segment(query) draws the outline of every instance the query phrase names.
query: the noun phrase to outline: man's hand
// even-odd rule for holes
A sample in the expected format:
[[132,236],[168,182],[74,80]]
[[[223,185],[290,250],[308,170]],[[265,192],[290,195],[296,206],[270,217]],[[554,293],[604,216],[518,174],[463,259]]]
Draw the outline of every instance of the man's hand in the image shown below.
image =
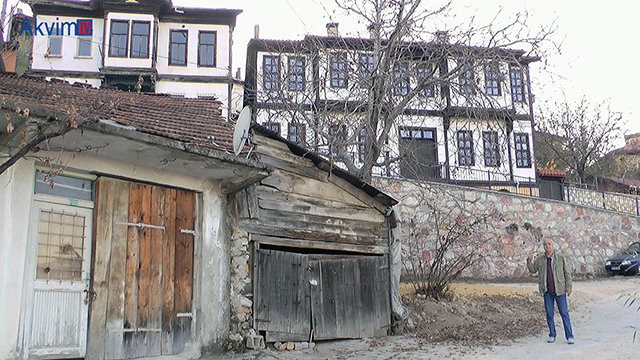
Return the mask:
[[568,297],[571,295],[572,291],[570,290],[566,291],[567,298]]

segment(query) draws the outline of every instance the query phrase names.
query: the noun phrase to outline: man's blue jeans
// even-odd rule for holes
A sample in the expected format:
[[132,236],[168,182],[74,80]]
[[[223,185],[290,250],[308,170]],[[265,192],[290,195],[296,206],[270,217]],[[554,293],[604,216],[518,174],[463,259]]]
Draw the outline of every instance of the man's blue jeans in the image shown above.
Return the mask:
[[568,312],[567,299],[565,294],[559,296],[553,293],[546,292],[544,295],[544,303],[546,314],[547,322],[549,329],[549,337],[556,338],[556,333],[554,321],[554,301],[556,302],[561,317],[563,322],[565,336],[567,340],[573,337],[572,329]]

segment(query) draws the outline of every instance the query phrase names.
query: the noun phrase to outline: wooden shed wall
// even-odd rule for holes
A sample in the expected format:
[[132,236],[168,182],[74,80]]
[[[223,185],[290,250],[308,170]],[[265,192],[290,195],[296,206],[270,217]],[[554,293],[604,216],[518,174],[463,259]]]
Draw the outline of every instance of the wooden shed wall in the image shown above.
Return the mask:
[[388,222],[383,214],[385,207],[356,187],[344,180],[319,169],[310,160],[294,155],[284,143],[260,136],[256,136],[257,145],[256,150],[262,162],[274,166],[274,172],[255,186],[250,187],[236,194],[236,205],[238,221],[238,227],[252,234],[252,240],[272,245],[378,254],[388,253]]

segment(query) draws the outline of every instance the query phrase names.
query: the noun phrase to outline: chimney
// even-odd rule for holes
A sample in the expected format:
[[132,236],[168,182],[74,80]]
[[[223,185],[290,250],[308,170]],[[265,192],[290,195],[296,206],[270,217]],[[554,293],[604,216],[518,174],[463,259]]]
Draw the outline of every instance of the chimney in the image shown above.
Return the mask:
[[15,9],[17,10],[17,14],[21,15],[23,14],[23,10],[20,8]]
[[448,31],[444,30],[437,30],[435,34],[435,42],[438,44],[448,44],[449,42],[449,36]]
[[238,66],[237,71],[235,77],[236,79],[240,80],[241,78],[241,68],[239,67]]
[[254,27],[254,39],[259,39],[259,24],[255,24]]
[[327,36],[330,37],[340,37],[339,33],[338,28],[339,23],[328,23],[326,24],[327,32]]

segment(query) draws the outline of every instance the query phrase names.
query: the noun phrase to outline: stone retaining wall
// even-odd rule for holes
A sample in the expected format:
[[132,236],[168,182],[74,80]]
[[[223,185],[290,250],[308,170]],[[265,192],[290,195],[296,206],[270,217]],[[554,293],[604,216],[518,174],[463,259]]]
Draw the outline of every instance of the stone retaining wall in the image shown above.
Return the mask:
[[[401,202],[395,207],[402,227],[402,239],[406,244],[414,234],[411,233],[412,229],[421,228],[428,229],[429,225],[422,222],[420,214],[425,212],[421,186],[430,186],[436,193],[450,193],[462,199],[472,199],[489,209],[494,209],[498,216],[494,217],[493,226],[486,236],[492,239],[483,251],[484,257],[483,261],[466,275],[482,278],[501,278],[529,276],[526,266],[526,259],[529,254],[542,251],[543,238],[551,238],[555,243],[556,249],[565,256],[570,263],[575,274],[586,275],[602,274],[605,260],[624,249],[630,242],[640,241],[640,217],[562,202],[488,190],[484,190],[433,183],[418,183],[413,181],[384,178],[374,178],[373,184]],[[448,211],[447,206],[457,206],[452,202],[444,202],[438,205],[441,210]]]

